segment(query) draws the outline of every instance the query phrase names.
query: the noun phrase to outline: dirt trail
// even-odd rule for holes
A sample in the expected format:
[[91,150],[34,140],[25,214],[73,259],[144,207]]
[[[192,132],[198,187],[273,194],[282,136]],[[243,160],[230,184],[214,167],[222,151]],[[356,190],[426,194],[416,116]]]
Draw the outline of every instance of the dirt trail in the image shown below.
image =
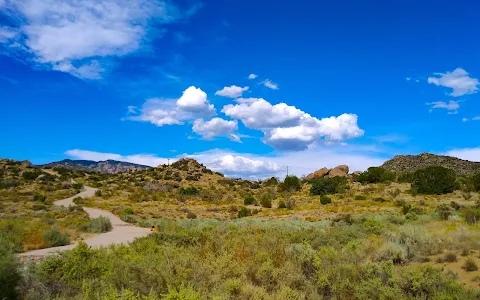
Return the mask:
[[[127,244],[131,242],[136,238],[148,235],[151,231],[147,228],[136,227],[130,225],[111,213],[110,212],[98,209],[83,207],[84,211],[88,214],[90,218],[95,218],[101,216],[109,218],[112,224],[112,231],[94,236],[84,241],[85,243],[94,248],[116,244]],[[64,246],[48,248],[30,251],[29,252],[21,253],[20,256],[33,258],[46,256],[59,252],[72,249],[76,247],[76,243]],[[74,205],[73,200],[76,197],[80,197],[85,198],[94,196],[97,189],[85,186],[83,191],[69,198],[57,201],[54,202],[54,205],[67,207],[73,205]]]

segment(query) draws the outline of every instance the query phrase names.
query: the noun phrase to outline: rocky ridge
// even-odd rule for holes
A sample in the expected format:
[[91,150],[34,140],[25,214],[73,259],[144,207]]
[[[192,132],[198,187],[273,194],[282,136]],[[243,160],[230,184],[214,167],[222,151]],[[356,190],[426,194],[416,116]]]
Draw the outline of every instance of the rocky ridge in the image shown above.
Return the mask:
[[72,170],[91,171],[96,171],[102,173],[107,173],[111,174],[115,173],[126,172],[133,170],[144,170],[150,168],[149,166],[142,165],[126,162],[117,161],[113,160],[99,161],[100,162],[85,160],[74,160],[66,159],[61,161],[49,163],[44,165],[40,165],[37,167],[48,168],[52,168],[61,167]]

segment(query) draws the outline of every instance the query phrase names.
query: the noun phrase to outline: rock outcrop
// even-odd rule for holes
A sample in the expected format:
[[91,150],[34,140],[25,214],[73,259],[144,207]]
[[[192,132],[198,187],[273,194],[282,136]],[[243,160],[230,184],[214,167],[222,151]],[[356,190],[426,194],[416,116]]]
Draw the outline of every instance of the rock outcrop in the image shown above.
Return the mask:
[[443,156],[426,153],[424,153],[417,155],[399,155],[385,162],[382,167],[388,170],[398,172],[412,172],[430,166],[442,166],[454,170],[458,176],[466,176],[480,172],[480,162],[473,162],[449,156]]
[[312,173],[307,176],[306,177],[307,180],[311,180],[319,178],[343,177],[344,177],[348,176],[349,168],[349,167],[345,165],[340,165],[332,169],[322,168]]

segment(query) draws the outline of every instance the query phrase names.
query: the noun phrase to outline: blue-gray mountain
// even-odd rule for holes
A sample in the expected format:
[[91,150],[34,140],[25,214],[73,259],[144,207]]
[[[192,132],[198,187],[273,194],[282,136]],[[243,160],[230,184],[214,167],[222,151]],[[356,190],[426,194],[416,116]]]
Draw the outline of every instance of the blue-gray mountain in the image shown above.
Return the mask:
[[112,160],[100,161],[99,162],[87,160],[76,160],[67,159],[60,161],[56,162],[52,162],[44,165],[39,165],[39,167],[45,167],[56,168],[61,167],[72,170],[95,171],[103,173],[114,173],[127,172],[133,170],[142,170],[150,168],[149,166],[126,162]]

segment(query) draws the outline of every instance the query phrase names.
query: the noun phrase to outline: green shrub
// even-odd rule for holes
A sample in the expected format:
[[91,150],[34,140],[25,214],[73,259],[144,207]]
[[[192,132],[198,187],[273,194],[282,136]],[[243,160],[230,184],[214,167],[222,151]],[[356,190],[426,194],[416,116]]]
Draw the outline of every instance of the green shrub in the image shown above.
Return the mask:
[[101,216],[96,218],[91,219],[88,225],[88,231],[92,233],[102,233],[110,231],[112,229],[112,225],[110,220],[106,217],[105,216]]
[[179,189],[179,194],[185,196],[192,196],[199,195],[200,191],[195,187],[191,187],[183,188],[183,187]]
[[365,196],[361,195],[356,195],[354,199],[357,200],[366,200],[367,198]]
[[14,245],[9,241],[7,237],[0,233],[0,299],[17,299],[17,292],[16,288],[21,279],[20,267],[21,267],[20,263],[17,257],[14,252]]
[[48,231],[43,234],[43,241],[50,247],[54,247],[67,245],[71,242],[67,234],[62,234],[59,230],[55,229],[53,229]]
[[320,202],[323,206],[324,205],[332,203],[332,199],[329,197],[325,195],[321,195],[323,196],[320,196]]
[[35,194],[33,198],[33,201],[37,202],[41,202],[45,203],[46,201],[46,196],[41,194]]
[[272,206],[272,200],[268,197],[262,197],[260,201],[261,206],[267,208],[271,208]]
[[439,166],[432,166],[422,169],[418,170],[413,174],[412,188],[416,193],[425,194],[444,194],[453,192],[456,179],[456,175],[454,171],[450,169]]
[[246,196],[244,200],[244,205],[257,205],[257,200],[253,197],[249,195],[250,196]]
[[366,228],[367,232],[378,235],[383,233],[384,229],[384,225],[381,222],[374,219],[368,218],[363,223],[364,227]]
[[443,260],[446,262],[457,262],[457,257],[455,253],[451,252],[450,252],[446,254]]
[[470,258],[467,258],[463,267],[467,272],[473,272],[478,270],[478,266],[475,261],[474,259],[469,257]]
[[356,181],[357,181],[363,184],[372,183],[378,183],[385,182],[394,181],[396,176],[395,173],[385,169],[381,167],[369,167],[368,170],[362,173],[356,177]]
[[34,171],[30,172],[28,171],[24,171],[22,175],[23,179],[28,180],[34,180],[39,176],[43,173],[40,171]]
[[194,213],[190,211],[187,213],[187,219],[196,219],[197,217],[198,216]]
[[95,196],[100,197],[102,197],[102,191],[100,190],[96,190],[95,192]]
[[287,176],[283,182],[279,185],[280,190],[283,191],[299,191],[301,188],[301,183],[298,177],[294,176]]
[[287,208],[286,204],[285,203],[282,199],[279,203],[278,209],[279,208],[284,209],[282,208]]
[[413,180],[413,172],[405,172],[398,174],[397,179],[398,182],[403,183],[411,183]]
[[250,216],[252,215],[252,211],[245,207],[242,207],[238,212],[238,218],[241,218],[245,217]]
[[278,179],[274,177],[272,177],[264,181],[264,185],[267,186],[277,186],[278,184]]
[[468,224],[477,224],[479,221],[480,223],[480,210],[479,208],[469,207],[462,211],[462,214],[465,220]]
[[84,186],[83,185],[82,183],[76,183],[72,184],[72,186],[73,188],[78,190],[82,190]]
[[122,214],[120,217],[121,220],[125,222],[134,224],[137,223],[137,219],[134,215],[130,214]]
[[471,177],[470,180],[470,181],[472,185],[474,190],[480,192],[480,173],[477,173]]
[[450,216],[451,216],[453,211],[451,207],[450,206],[446,204],[441,204],[443,205],[438,206],[436,210],[438,214],[440,219],[443,220],[448,220]]
[[334,177],[332,178],[318,178],[311,181],[312,187],[311,185],[310,193],[313,195],[323,195],[341,193],[345,191],[348,187],[348,181],[346,177]]
[[84,198],[80,197],[76,197],[71,201],[77,205],[81,205],[85,204],[85,202]]

